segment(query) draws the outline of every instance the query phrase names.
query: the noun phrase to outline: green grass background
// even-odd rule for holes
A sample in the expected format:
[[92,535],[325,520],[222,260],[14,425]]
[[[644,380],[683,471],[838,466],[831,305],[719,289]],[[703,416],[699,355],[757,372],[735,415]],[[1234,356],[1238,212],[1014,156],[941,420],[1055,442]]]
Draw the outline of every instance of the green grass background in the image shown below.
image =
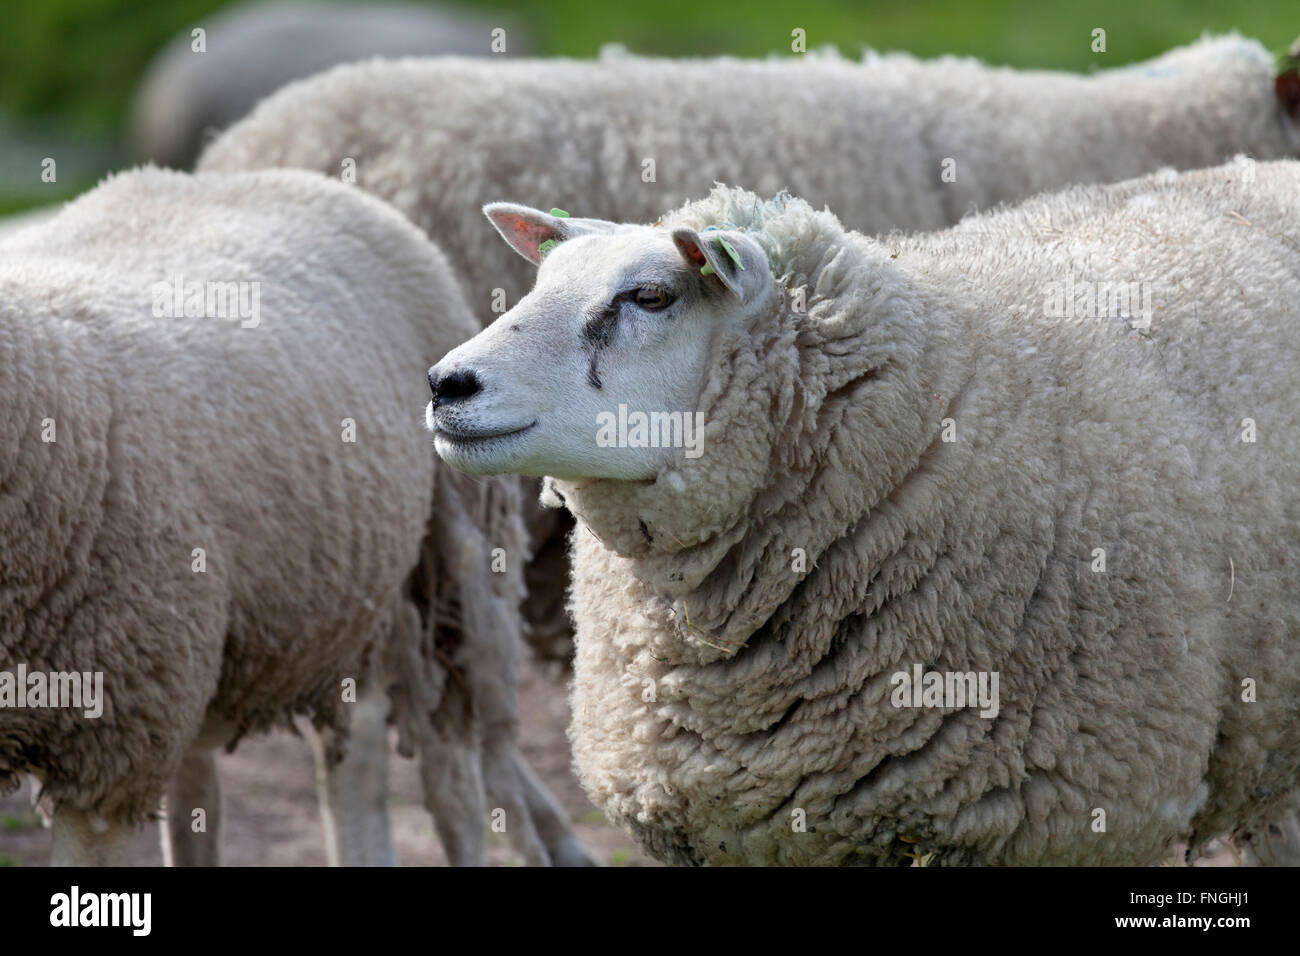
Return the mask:
[[[973,55],[997,64],[1088,71],[1143,59],[1212,31],[1237,30],[1279,52],[1300,34],[1300,4],[1293,0],[1082,0],[1076,3],[1035,0],[879,0],[752,0],[726,3],[707,0],[496,0],[459,5],[500,11],[529,30],[539,55],[593,56],[605,43],[620,42],[635,52],[669,55],[759,55],[789,51],[792,28],[805,29],[810,49],[831,45],[850,55],[866,47],[907,50],[925,56],[949,52]],[[9,143],[49,137],[86,146],[88,158],[72,182],[60,182],[57,191],[24,189],[14,178],[13,163],[0,164],[0,212],[11,211],[81,190],[106,170],[125,162],[120,150],[121,132],[132,92],[153,53],[173,34],[203,25],[205,17],[226,4],[220,0],[3,0],[0,11],[0,151]],[[1092,53],[1092,29],[1106,29],[1107,53]]]

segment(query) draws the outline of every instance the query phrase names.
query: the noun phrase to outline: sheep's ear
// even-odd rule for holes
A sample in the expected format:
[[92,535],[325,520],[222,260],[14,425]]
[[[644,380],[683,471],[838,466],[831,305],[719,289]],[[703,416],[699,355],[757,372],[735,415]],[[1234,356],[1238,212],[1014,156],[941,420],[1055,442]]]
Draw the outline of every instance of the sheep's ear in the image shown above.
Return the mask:
[[485,215],[509,245],[525,258],[538,265],[553,245],[575,236],[610,230],[615,224],[603,220],[570,218],[566,215],[557,215],[536,209],[512,203],[492,203],[482,207]]
[[765,254],[755,242],[739,232],[710,230],[703,233],[684,227],[679,227],[672,232],[673,241],[685,261],[700,272],[706,280],[718,282],[742,302],[769,276]]

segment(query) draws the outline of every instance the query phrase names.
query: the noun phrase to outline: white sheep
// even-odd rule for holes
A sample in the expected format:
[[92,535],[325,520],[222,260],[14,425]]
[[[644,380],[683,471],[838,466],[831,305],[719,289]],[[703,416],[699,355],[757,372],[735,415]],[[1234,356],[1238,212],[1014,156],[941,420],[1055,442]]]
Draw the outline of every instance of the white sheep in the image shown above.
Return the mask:
[[576,518],[572,609],[578,630],[571,735],[586,792],[655,856],[674,863],[1153,863],[1179,838],[1194,846],[1223,831],[1245,836],[1283,812],[1300,776],[1300,606],[1299,415],[1294,386],[1300,363],[1300,163],[1237,164],[1062,192],[931,235],[870,240],[802,202],[723,188],[648,227],[564,218],[505,203],[486,209],[499,232],[538,269],[536,286],[517,306],[432,368],[428,421],[443,459],[467,472],[544,475]]
[[501,196],[545,196],[563,210],[608,219],[648,222],[662,210],[706,194],[715,181],[743,184],[765,195],[784,188],[818,206],[829,204],[849,227],[868,233],[950,226],[968,212],[1073,183],[1114,181],[1169,166],[1188,168],[1217,164],[1239,153],[1270,159],[1300,155],[1300,131],[1277,100],[1274,61],[1260,44],[1233,35],[1203,40],[1146,62],[1086,75],[990,67],[968,58],[869,54],[861,63],[823,54],[771,60],[618,58],[601,61],[430,58],[348,64],[287,87],[270,97],[208,147],[198,165],[211,171],[297,166],[352,178],[364,189],[388,200],[441,245],[481,319],[490,320],[498,287],[513,304],[531,285],[526,267],[484,237],[476,210]]
[[135,158],[178,167],[190,166],[208,138],[243,117],[259,100],[285,84],[336,65],[375,56],[525,53],[530,45],[521,27],[497,17],[461,10],[400,3],[306,3],[295,0],[255,1],[229,6],[183,30],[153,58],[136,92],[129,120],[129,141]]
[[59,206],[53,205],[38,208],[0,218],[0,239],[6,239],[20,230],[42,223],[57,214]]
[[[342,862],[389,862],[384,758],[389,689],[404,751],[419,750],[429,805],[453,863],[482,863],[489,808],[503,808],[507,832],[529,862],[582,862],[559,810],[514,749],[514,691],[522,575],[490,573],[490,548],[524,549],[517,482],[474,482],[436,464],[408,392],[428,354],[463,340],[476,326],[439,253],[420,232],[380,201],[314,174],[292,171],[200,176],[143,170],[115,177],[41,224],[17,231],[0,245],[0,387],[7,398],[0,431],[0,788],[32,773],[53,813],[55,862],[114,863],[134,825],[154,814],[169,783],[167,841],[173,862],[215,862],[220,812],[210,750],[307,714],[322,731],[322,785],[333,859]],[[83,706],[59,706],[36,695],[51,675],[84,675]],[[370,742],[342,756],[349,706],[357,708]],[[363,684],[353,706],[348,680]]]
[[[763,61],[620,58],[602,62],[427,59],[347,65],[281,90],[216,141],[199,161],[202,169],[231,170],[291,165],[356,179],[357,185],[391,202],[440,245],[484,324],[525,292],[532,281],[525,264],[483,233],[477,206],[503,196],[544,196],[567,210],[614,220],[647,221],[666,208],[706,193],[716,179],[770,193],[785,187],[818,205],[828,203],[851,228],[870,233],[949,226],[969,211],[1069,183],[1109,181],[1172,165],[1183,169],[1212,164],[1242,152],[1263,160],[1300,153],[1300,132],[1275,93],[1273,60],[1259,44],[1234,35],[1201,41],[1145,63],[1086,76],[987,67],[970,59],[870,55],[861,63],[825,56]],[[545,655],[565,657],[568,644],[562,609],[563,563],[556,560],[567,524],[530,512],[529,524],[544,531],[528,569],[530,642]]]

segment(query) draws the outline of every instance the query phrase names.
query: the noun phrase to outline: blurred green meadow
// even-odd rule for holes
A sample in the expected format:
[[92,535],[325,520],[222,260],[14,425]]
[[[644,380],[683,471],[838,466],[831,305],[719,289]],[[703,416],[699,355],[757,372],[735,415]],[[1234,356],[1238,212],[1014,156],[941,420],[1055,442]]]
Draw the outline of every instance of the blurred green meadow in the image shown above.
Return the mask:
[[[1300,34],[1300,4],[1293,0],[1254,0],[1230,5],[1218,0],[1092,0],[1076,4],[1047,4],[1033,0],[910,0],[906,2],[827,0],[750,0],[744,3],[710,3],[705,0],[624,0],[610,5],[583,0],[496,0],[435,5],[495,10],[529,30],[537,55],[591,57],[605,44],[618,43],[637,53],[681,56],[790,54],[792,29],[805,30],[808,49],[832,46],[851,56],[866,48],[910,51],[923,56],[951,53],[971,55],[996,64],[1086,72],[1143,59],[1211,32],[1235,29],[1280,53]],[[43,0],[28,2],[9,0],[0,19],[0,215],[63,199],[93,185],[105,172],[128,164],[122,134],[132,93],[152,55],[176,33],[204,25],[204,18],[227,4],[222,0]],[[41,183],[41,157],[59,155],[58,183]],[[1093,53],[1093,30],[1106,30],[1106,53]]]

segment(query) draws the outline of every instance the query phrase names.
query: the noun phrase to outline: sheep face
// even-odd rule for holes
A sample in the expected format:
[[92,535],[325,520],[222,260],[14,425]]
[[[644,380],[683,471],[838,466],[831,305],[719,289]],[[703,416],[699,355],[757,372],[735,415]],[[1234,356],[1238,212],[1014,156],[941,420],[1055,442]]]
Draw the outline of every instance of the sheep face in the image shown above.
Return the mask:
[[703,427],[695,408],[718,342],[742,331],[770,299],[774,282],[763,249],[740,232],[658,228],[562,217],[511,204],[493,204],[484,211],[509,244],[540,267],[534,289],[486,330],[447,355],[428,372],[433,395],[426,416],[439,455],[454,467],[473,474],[517,473],[575,481],[593,479],[647,480],[681,456],[695,457],[702,453]]

